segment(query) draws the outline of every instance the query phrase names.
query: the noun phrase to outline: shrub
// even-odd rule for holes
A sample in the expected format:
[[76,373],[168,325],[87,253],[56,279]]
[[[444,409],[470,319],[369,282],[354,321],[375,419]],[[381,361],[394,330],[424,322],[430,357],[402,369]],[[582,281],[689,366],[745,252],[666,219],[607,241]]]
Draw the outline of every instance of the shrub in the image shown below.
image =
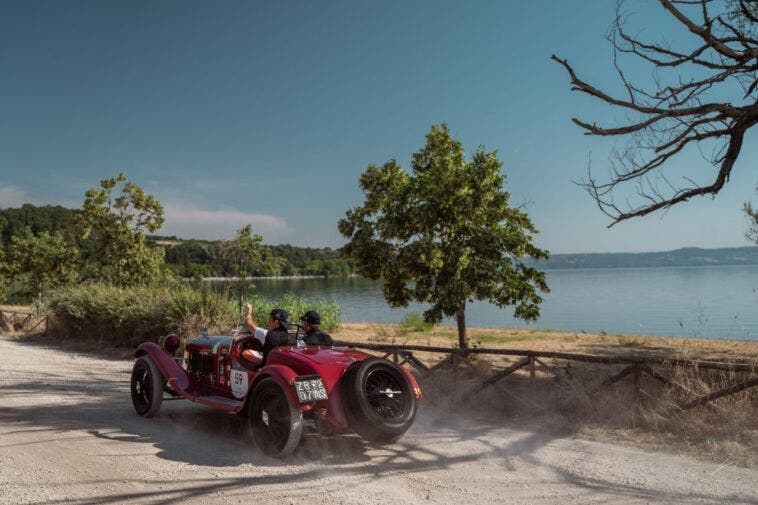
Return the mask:
[[[119,346],[133,346],[147,340],[157,341],[159,337],[175,332],[184,340],[195,337],[205,329],[213,333],[229,333],[232,327],[242,321],[239,301],[231,299],[228,292],[217,292],[210,285],[203,283],[196,287],[179,283],[158,287],[140,287],[120,288],[108,285],[94,284],[62,288],[53,293],[49,303],[50,315],[47,332],[62,338],[80,338],[101,340]],[[303,299],[288,294],[277,300],[267,300],[257,297],[252,300],[257,321],[265,323],[268,314],[274,307],[283,308],[289,312],[294,323],[306,310],[316,310],[322,315],[322,326],[327,332],[339,329],[341,318],[339,305],[332,301]]]
[[204,327],[214,332],[230,328],[233,318],[231,307],[225,294],[215,292],[209,287],[192,288],[188,286],[178,285],[159,287],[143,287],[121,288],[99,284],[92,284],[61,289],[53,293],[49,305],[52,315],[48,331],[62,337],[91,338],[108,341],[116,345],[134,345],[145,340],[155,340],[168,333],[175,332],[185,339],[197,335]]
[[399,324],[400,330],[405,333],[410,332],[420,332],[432,330],[433,324],[426,322],[421,314],[414,312],[409,312],[404,315]]

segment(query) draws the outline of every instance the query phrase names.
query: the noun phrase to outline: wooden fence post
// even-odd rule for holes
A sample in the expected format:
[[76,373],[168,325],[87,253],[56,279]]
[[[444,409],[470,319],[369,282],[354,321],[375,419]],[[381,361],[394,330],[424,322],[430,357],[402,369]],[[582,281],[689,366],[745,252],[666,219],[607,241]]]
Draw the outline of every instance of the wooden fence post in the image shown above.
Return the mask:
[[635,363],[633,371],[634,385],[634,409],[636,414],[640,408],[641,402],[640,390],[641,374],[641,368],[639,363]]
[[453,382],[455,385],[457,382],[457,353],[454,351],[451,355],[452,372]]

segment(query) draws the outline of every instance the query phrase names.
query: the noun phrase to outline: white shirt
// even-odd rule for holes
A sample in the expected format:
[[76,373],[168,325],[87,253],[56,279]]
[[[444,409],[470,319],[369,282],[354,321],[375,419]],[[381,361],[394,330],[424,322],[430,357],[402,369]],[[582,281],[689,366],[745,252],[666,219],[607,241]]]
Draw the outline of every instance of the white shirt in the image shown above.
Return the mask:
[[262,345],[265,343],[265,339],[268,332],[265,328],[256,327],[254,334],[255,338],[256,338],[260,341]]

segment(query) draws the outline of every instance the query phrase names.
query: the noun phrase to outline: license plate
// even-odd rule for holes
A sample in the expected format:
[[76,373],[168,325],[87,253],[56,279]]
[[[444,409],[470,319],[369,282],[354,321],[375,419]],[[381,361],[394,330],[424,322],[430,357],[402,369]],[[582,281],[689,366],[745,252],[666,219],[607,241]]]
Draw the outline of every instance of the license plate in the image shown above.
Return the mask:
[[300,377],[295,380],[295,386],[299,401],[302,403],[312,402],[327,399],[327,394],[322,379],[318,376],[303,376],[305,377]]

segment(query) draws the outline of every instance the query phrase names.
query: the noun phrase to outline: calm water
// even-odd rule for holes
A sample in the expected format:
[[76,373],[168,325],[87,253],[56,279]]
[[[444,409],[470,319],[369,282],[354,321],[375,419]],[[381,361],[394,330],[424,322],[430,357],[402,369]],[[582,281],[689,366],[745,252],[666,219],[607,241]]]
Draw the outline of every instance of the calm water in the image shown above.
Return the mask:
[[[624,333],[758,340],[758,266],[717,267],[643,268],[615,269],[556,270],[547,272],[551,292],[545,295],[540,318],[531,327],[593,332]],[[383,299],[381,283],[358,278],[344,279],[256,280],[257,292],[265,296],[277,296],[289,291],[301,296],[333,299],[342,307],[344,321],[398,322],[407,311],[424,311],[424,305],[415,305],[402,309],[391,309]],[[512,317],[512,310],[502,310],[490,304],[478,302],[467,307],[467,323],[472,326],[489,327],[526,326]]]

